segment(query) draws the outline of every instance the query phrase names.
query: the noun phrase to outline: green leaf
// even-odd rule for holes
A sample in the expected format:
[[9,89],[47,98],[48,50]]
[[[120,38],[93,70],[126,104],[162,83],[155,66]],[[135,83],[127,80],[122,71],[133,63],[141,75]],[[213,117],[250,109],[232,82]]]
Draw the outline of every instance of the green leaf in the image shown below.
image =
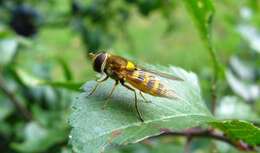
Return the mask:
[[210,43],[210,28],[214,12],[214,8],[211,0],[184,0],[185,5],[193,19],[200,33],[201,38],[208,43]]
[[249,84],[241,80],[234,75],[231,70],[227,70],[226,72],[226,76],[228,83],[231,88],[237,95],[241,96],[244,100],[249,101],[253,101],[257,100],[260,96],[260,87],[256,84]]
[[41,126],[35,122],[30,122],[25,128],[24,132],[26,139],[24,142],[20,143],[13,143],[12,142],[11,147],[20,152],[30,153],[35,152],[41,152],[45,151],[54,144],[62,142],[66,138],[66,134],[68,134],[63,130],[65,129],[48,129]]
[[251,121],[259,121],[258,115],[257,114],[252,108],[249,104],[239,98],[235,96],[226,96],[222,98],[218,104],[218,106],[216,110],[216,115],[218,118],[225,119],[241,119]]
[[259,128],[248,122],[240,120],[226,120],[228,121],[216,122],[212,123],[213,126],[220,129],[221,130],[229,137],[234,140],[242,140],[247,143],[251,145],[259,145],[260,143],[260,128]]
[[39,107],[39,105],[32,105],[32,113],[34,121],[27,123],[24,129],[22,130],[21,131],[22,127],[17,128],[20,135],[21,132],[21,138],[23,138],[23,142],[17,142],[11,143],[11,147],[20,152],[30,153],[31,152],[46,152],[48,149],[63,143],[67,141],[69,132],[68,127],[67,121],[68,115],[67,111],[58,109],[48,110],[42,109],[44,108]]
[[3,98],[0,92],[0,121],[4,120],[6,118],[10,115],[11,115],[14,110],[14,109],[13,105],[9,102],[9,100],[4,97]]
[[13,70],[15,71],[14,72],[15,74],[18,78],[23,84],[31,87],[36,86],[37,86],[45,81],[32,75],[22,69],[18,68],[17,68]]
[[71,81],[67,82],[54,82],[48,81],[44,81],[39,84],[40,85],[48,85],[55,88],[60,88],[76,91],[78,92],[83,91],[79,88],[82,86],[83,82],[69,82]]
[[60,58],[57,59],[57,60],[62,68],[63,72],[64,75],[67,81],[73,80],[73,76],[68,64],[67,65],[66,61]]
[[38,78],[32,75],[21,69],[17,68],[15,71],[17,75],[22,82],[24,84],[28,86],[34,87],[37,86],[47,85],[56,88],[61,88],[76,91],[83,91],[79,89],[82,86],[83,82],[70,82],[72,81],[64,82],[60,82],[50,81],[44,80],[40,78]]
[[6,136],[4,137],[9,137],[10,136],[11,137],[13,130],[13,126],[8,123],[5,121],[0,120],[0,131],[1,135]]
[[171,67],[169,68],[163,68],[173,75],[181,78],[185,81],[173,81],[162,78],[159,79],[169,88],[174,90],[180,98],[176,99],[171,99],[156,97],[145,94],[146,99],[150,101],[150,103],[144,102],[139,95],[138,98],[138,104],[144,119],[144,123],[140,122],[134,108],[134,93],[120,85],[118,86],[110,99],[106,109],[102,109],[106,98],[112,87],[113,81],[109,80],[103,83],[97,89],[93,96],[87,97],[97,83],[93,81],[87,82],[83,87],[86,92],[79,95],[75,100],[73,104],[73,112],[70,117],[70,124],[72,128],[70,137],[74,152],[90,152],[94,153],[103,151],[108,146],[114,144],[121,145],[131,143],[136,143],[151,136],[157,135],[167,130],[179,130],[200,125],[214,120],[204,103],[202,99],[199,84],[196,75],[193,73],[184,71],[183,69]]
[[5,65],[9,63],[11,61],[15,54],[17,49],[18,44],[16,40],[14,39],[4,39],[6,40],[1,40],[0,43],[0,65]]

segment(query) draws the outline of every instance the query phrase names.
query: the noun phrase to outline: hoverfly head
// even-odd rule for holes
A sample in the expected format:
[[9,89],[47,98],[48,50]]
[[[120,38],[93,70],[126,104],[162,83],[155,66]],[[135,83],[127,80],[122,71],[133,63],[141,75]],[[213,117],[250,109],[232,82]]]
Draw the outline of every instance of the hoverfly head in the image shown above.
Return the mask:
[[104,73],[104,70],[105,68],[108,55],[107,53],[103,52],[96,54],[91,53],[89,54],[92,59],[93,63],[93,68],[95,71],[100,73]]

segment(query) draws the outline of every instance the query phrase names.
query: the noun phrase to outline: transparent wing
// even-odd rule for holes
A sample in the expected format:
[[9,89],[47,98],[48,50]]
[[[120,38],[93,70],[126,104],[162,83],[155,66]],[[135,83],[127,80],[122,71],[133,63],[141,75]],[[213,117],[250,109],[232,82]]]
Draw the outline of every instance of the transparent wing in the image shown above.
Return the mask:
[[155,70],[154,70],[140,66],[138,64],[139,69],[144,70],[142,71],[147,71],[148,72],[159,76],[165,78],[176,81],[185,81],[183,79],[176,76],[173,76],[173,75],[162,72]]

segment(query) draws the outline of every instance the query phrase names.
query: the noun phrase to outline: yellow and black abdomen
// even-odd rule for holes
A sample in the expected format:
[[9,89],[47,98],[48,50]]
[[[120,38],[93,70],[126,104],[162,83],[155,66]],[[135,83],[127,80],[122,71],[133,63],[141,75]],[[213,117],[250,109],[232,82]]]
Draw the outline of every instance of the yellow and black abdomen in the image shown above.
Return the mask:
[[155,75],[145,71],[141,70],[135,70],[133,71],[127,71],[126,79],[126,83],[127,82],[137,89],[145,93],[152,94],[150,95],[162,97],[173,98],[175,97],[175,93],[173,91],[166,88]]

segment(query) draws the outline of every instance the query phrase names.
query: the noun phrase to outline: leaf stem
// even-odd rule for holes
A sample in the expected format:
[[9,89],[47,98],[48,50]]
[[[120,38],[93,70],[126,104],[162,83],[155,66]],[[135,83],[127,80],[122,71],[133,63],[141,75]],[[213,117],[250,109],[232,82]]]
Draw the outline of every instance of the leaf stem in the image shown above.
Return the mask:
[[219,67],[219,62],[217,58],[216,54],[212,46],[209,45],[209,43],[205,43],[208,45],[206,45],[210,54],[211,58],[213,61],[213,66],[214,74],[211,87],[211,102],[212,102],[211,107],[211,111],[214,115],[216,107],[217,95],[217,85],[219,73],[220,65]]

